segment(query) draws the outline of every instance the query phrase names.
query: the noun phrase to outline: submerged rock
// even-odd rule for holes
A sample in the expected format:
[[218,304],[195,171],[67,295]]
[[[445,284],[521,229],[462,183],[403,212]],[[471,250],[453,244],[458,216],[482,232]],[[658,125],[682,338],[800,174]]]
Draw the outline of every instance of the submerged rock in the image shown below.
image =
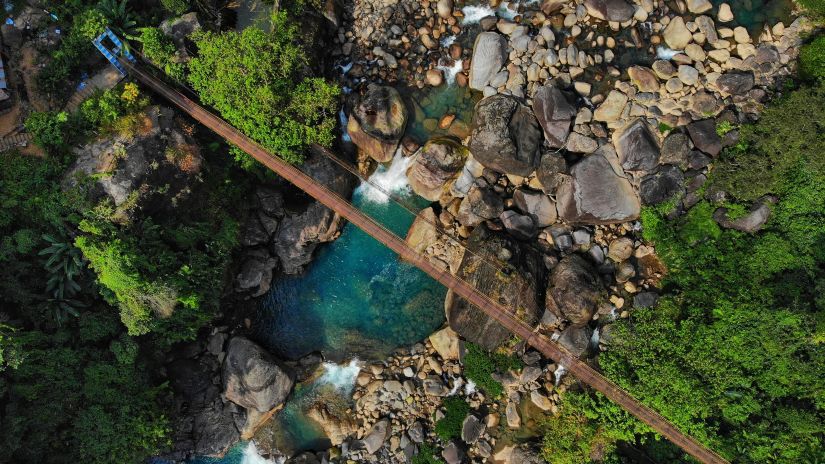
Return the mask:
[[407,174],[413,191],[420,196],[431,201],[437,201],[442,195],[444,191],[449,189],[455,179],[461,171],[467,157],[467,150],[458,142],[446,137],[438,137],[427,142],[408,169]]
[[498,172],[526,177],[534,171],[540,162],[541,156],[542,132],[538,122],[531,110],[513,97],[504,95],[495,95],[482,100],[476,105],[473,120],[473,127],[469,147],[475,159],[483,165]]
[[392,87],[370,84],[353,109],[348,122],[347,130],[354,144],[376,161],[384,163],[391,161],[406,128],[408,116],[407,109],[399,92]]
[[[468,240],[467,249],[473,252],[465,254],[457,275],[477,288],[483,289],[488,296],[508,308],[516,305],[515,314],[530,326],[537,323],[542,313],[541,294],[536,282],[543,280],[544,266],[539,253],[504,234],[493,232],[483,226],[475,228]],[[510,332],[498,323],[450,291],[445,301],[446,316],[450,327],[467,340],[480,345],[488,350],[493,350],[510,338]],[[508,275],[486,263],[489,261],[496,262],[505,248],[512,255],[506,264],[510,264],[512,268]]]
[[571,176],[562,183],[557,192],[557,205],[559,216],[567,222],[585,224],[607,224],[624,222],[638,218],[641,206],[636,192],[626,177],[613,152],[603,146],[598,152],[586,157],[571,168]]

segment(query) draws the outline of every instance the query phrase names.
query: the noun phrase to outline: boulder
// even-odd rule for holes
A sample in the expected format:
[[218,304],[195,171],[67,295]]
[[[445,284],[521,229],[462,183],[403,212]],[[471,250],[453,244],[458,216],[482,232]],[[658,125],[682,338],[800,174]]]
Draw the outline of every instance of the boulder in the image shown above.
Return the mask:
[[536,225],[531,217],[526,215],[522,215],[512,210],[506,210],[499,216],[505,229],[513,236],[521,240],[529,240],[535,237],[537,233]]
[[437,137],[426,143],[407,170],[407,176],[414,192],[423,198],[432,201],[436,201],[440,199],[444,191],[449,189],[464,166],[468,152],[459,142],[447,137]]
[[613,137],[613,142],[623,169],[627,171],[648,171],[658,166],[660,151],[657,138],[653,134],[644,119],[638,118],[621,129],[614,132]]
[[705,119],[690,123],[687,127],[688,133],[696,148],[705,153],[713,157],[717,156],[720,152],[722,148],[722,143],[721,138],[716,131],[716,124],[714,119]]
[[623,0],[585,0],[584,4],[588,13],[595,18],[605,21],[620,22],[624,22],[630,20],[633,16],[635,12],[635,8],[629,3]]
[[270,288],[274,272],[278,264],[278,260],[270,255],[266,249],[255,249],[246,251],[240,261],[241,263],[240,269],[235,279],[235,288],[238,292],[245,293],[249,292],[253,298],[266,294]]
[[476,105],[469,148],[474,158],[483,165],[498,172],[527,177],[538,167],[541,157],[542,131],[536,118],[530,109],[511,96],[498,94],[483,99]]
[[640,187],[640,196],[643,204],[648,205],[655,205],[669,200],[679,193],[683,191],[684,175],[681,169],[673,165],[662,165],[656,172],[645,177],[642,181]]
[[475,227],[487,220],[497,219],[503,211],[503,200],[489,188],[484,188],[474,185],[462,201],[457,216],[458,221],[463,225],[469,227]]
[[365,449],[368,454],[374,454],[384,443],[389,436],[390,428],[390,422],[386,419],[382,419],[373,425],[361,441]]
[[343,219],[320,203],[311,203],[304,212],[288,216],[284,218],[272,244],[272,248],[279,258],[284,274],[299,274],[312,259],[313,255],[319,244],[333,241],[343,224]]
[[553,152],[546,152],[542,157],[540,164],[536,171],[536,177],[543,191],[548,194],[554,194],[556,190],[564,181],[567,177],[568,168],[567,163],[564,157]]
[[516,189],[513,195],[513,199],[516,207],[533,219],[536,227],[543,228],[551,225],[557,221],[557,213],[554,201],[547,195],[541,192],[537,192],[524,189]]
[[465,458],[465,454],[463,450],[453,441],[445,447],[441,454],[442,457],[447,464],[459,464],[463,463]]
[[329,408],[325,402],[319,401],[309,408],[307,412],[307,417],[318,423],[333,446],[337,446],[344,442],[347,438],[357,432],[358,427],[352,417],[346,414],[336,414]]
[[598,142],[594,139],[578,133],[579,132],[574,132],[569,135],[565,148],[568,151],[572,153],[581,153],[588,154],[594,152],[598,147]]
[[453,12],[453,6],[454,8],[453,0],[438,0],[436,6],[436,10],[439,16],[443,19],[447,19],[451,17]]
[[449,327],[447,327],[430,335],[428,339],[437,353],[445,360],[459,360],[462,356],[464,348],[464,343],[458,336],[458,334]]
[[[537,282],[544,280],[544,266],[542,258],[538,252],[505,234],[493,232],[483,225],[473,230],[467,242],[467,249],[474,253],[465,253],[457,275],[475,287],[483,289],[487,295],[507,308],[517,305],[514,312],[519,318],[529,325],[535,325],[542,313],[541,296]],[[470,305],[450,290],[445,300],[446,317],[450,327],[465,339],[491,351],[497,348],[511,337],[510,332],[498,323]],[[490,262],[501,262],[502,252],[506,248],[510,257],[504,264],[510,266],[511,271],[507,274],[486,263]]]
[[238,442],[241,438],[240,433],[236,425],[236,415],[238,415],[237,422],[243,422],[243,414],[234,414],[231,406],[222,404],[218,399],[212,406],[204,409],[194,415],[192,425],[194,445],[194,449],[186,450],[202,456],[217,455],[222,455]]
[[729,71],[718,77],[715,84],[722,94],[733,95],[744,95],[754,87],[755,80],[752,72]]
[[649,68],[641,66],[631,66],[628,70],[628,74],[633,84],[642,92],[657,92],[659,89],[659,83],[655,73]]
[[640,213],[640,201],[634,189],[626,177],[615,155],[606,147],[602,147],[599,151],[586,157],[571,168],[571,176],[562,183],[557,192],[557,205],[559,217],[570,223],[587,224],[606,224],[619,223],[637,219]]
[[533,110],[539,123],[543,129],[545,138],[545,143],[552,148],[560,148],[564,146],[571,129],[572,122],[576,115],[576,110],[574,106],[570,104],[564,94],[556,87],[549,85],[545,85],[537,90],[533,96]]
[[347,130],[354,144],[361,150],[376,161],[383,163],[391,160],[405,131],[408,117],[406,105],[398,91],[392,87],[370,84],[364,94],[359,97],[349,117]]
[[747,233],[754,233],[760,230],[767,222],[770,217],[771,209],[770,205],[778,200],[773,197],[767,197],[760,200],[753,206],[748,214],[735,220],[728,219],[728,209],[723,207],[717,209],[713,215],[714,220],[722,227],[728,229],[733,229]]
[[587,326],[579,327],[570,325],[561,334],[557,342],[575,356],[580,358],[585,355],[588,350],[593,332],[591,328]]
[[688,9],[691,13],[698,14],[704,13],[711,10],[713,6],[710,0],[687,0],[687,5]]
[[671,49],[678,50],[683,50],[691,42],[693,37],[691,32],[687,27],[684,20],[681,16],[674,16],[664,31],[664,39],[666,43]]
[[608,248],[608,257],[612,260],[618,263],[628,259],[634,254],[634,241],[628,237],[620,237],[611,241]]
[[486,430],[486,425],[478,419],[478,417],[470,413],[464,420],[462,426],[461,438],[465,443],[470,444],[477,442],[480,437]]
[[190,12],[179,17],[166,20],[159,25],[159,30],[172,39],[175,45],[178,50],[186,50],[185,43],[187,38],[197,31],[201,30],[201,26],[196,12]]
[[282,405],[292,389],[293,383],[292,374],[280,367],[271,355],[258,345],[243,337],[237,336],[232,338],[229,342],[223,369],[224,394],[228,400],[242,407],[264,413]]
[[617,90],[611,90],[604,102],[601,103],[598,108],[594,111],[593,116],[594,120],[608,123],[617,121],[621,116],[628,101],[627,95]]
[[473,53],[469,75],[469,87],[476,90],[483,90],[490,82],[494,75],[496,75],[505,63],[508,55],[508,48],[507,39],[503,36],[495,32],[481,32],[476,38],[473,48]]
[[688,164],[688,158],[690,151],[690,145],[687,135],[679,132],[673,132],[664,139],[660,152],[660,162],[664,164],[671,164],[679,166],[684,169]]
[[508,401],[506,406],[505,413],[507,424],[510,429],[517,429],[521,428],[521,417],[520,417],[517,404],[512,401]]
[[581,327],[587,324],[595,313],[599,302],[603,299],[601,284],[594,268],[583,258],[575,253],[564,257],[552,271],[549,277],[546,298],[546,307],[558,317],[569,320],[572,326]]

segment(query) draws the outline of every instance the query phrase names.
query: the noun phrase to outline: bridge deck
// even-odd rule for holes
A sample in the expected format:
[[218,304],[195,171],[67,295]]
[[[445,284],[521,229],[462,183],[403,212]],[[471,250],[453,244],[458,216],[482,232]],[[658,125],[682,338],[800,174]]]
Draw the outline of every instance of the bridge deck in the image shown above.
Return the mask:
[[395,252],[402,258],[422,270],[534,347],[547,357],[566,367],[569,372],[616,403],[701,462],[711,464],[727,464],[726,460],[691,437],[684,434],[661,415],[638,401],[587,364],[574,356],[559,344],[538,333],[476,288],[451,273],[441,270],[415,251],[402,239],[353,206],[350,202],[314,180],[303,172],[270,153],[263,147],[220,118],[138,67],[125,60],[121,60],[134,77],[189,114],[195,119],[247,153],[276,173],[313,197]]

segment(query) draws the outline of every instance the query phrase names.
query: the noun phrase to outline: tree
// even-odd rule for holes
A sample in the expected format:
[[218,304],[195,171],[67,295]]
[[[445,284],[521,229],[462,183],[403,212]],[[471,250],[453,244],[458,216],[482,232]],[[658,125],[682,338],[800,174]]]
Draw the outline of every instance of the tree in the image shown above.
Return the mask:
[[[233,125],[274,153],[292,163],[303,161],[305,147],[313,143],[327,145],[332,143],[339,89],[320,78],[306,77],[308,60],[304,50],[297,42],[298,29],[284,13],[274,13],[272,33],[267,33],[257,28],[248,28],[241,32],[229,31],[221,33],[201,32],[194,37],[199,53],[189,64],[189,81],[205,103],[214,107]],[[236,154],[246,168],[255,164],[251,158]]]

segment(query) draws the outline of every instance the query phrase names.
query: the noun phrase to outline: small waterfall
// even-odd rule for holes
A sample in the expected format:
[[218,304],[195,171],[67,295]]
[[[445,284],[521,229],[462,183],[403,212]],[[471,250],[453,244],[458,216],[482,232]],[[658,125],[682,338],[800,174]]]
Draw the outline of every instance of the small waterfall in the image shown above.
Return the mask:
[[471,395],[477,391],[477,385],[473,381],[468,379],[467,383],[465,387],[465,393],[467,396]]
[[445,37],[440,40],[440,44],[442,48],[449,48],[452,44],[456,42],[458,36],[452,35],[449,36]]
[[359,192],[367,200],[374,203],[388,203],[391,199],[383,192],[396,193],[407,193],[410,189],[406,173],[415,156],[404,157],[402,151],[399,147],[389,167],[381,165],[369,179],[370,183],[380,187],[381,190],[375,188],[371,185],[363,182],[356,191],[357,195]]
[[554,372],[555,383],[555,386],[558,386],[560,382],[562,377],[566,374],[567,370],[565,367],[560,364],[559,364]]
[[350,142],[352,141],[351,137],[348,132],[348,117],[343,107],[339,111],[339,120],[341,127],[341,137],[344,142]]
[[456,60],[452,66],[442,65],[436,67],[443,72],[445,80],[448,85],[454,85],[456,80],[456,75],[463,70],[463,60]]
[[591,347],[598,349],[599,342],[600,338],[600,328],[596,328],[593,333],[591,337],[590,342]]
[[501,18],[511,20],[517,16],[519,3],[517,2],[502,2],[498,9],[495,10],[487,5],[469,5],[462,8],[462,12],[464,16],[461,22],[462,25],[478,24],[483,17],[496,15]]
[[457,394],[460,390],[463,385],[464,387],[464,382],[462,378],[460,377],[456,377],[452,379],[453,381],[453,385],[452,389],[448,392],[447,396],[453,396]]
[[271,459],[266,459],[260,455],[254,442],[250,441],[243,453],[241,464],[282,464],[285,462],[285,458]]
[[347,395],[351,392],[355,384],[356,379],[361,370],[360,362],[357,358],[353,358],[348,364],[337,364],[330,362],[323,363],[324,372],[318,380],[318,384],[328,384],[334,386],[336,390]]
[[658,46],[656,49],[657,54],[657,58],[663,60],[670,60],[677,54],[681,53],[681,51],[673,50],[665,46]]

